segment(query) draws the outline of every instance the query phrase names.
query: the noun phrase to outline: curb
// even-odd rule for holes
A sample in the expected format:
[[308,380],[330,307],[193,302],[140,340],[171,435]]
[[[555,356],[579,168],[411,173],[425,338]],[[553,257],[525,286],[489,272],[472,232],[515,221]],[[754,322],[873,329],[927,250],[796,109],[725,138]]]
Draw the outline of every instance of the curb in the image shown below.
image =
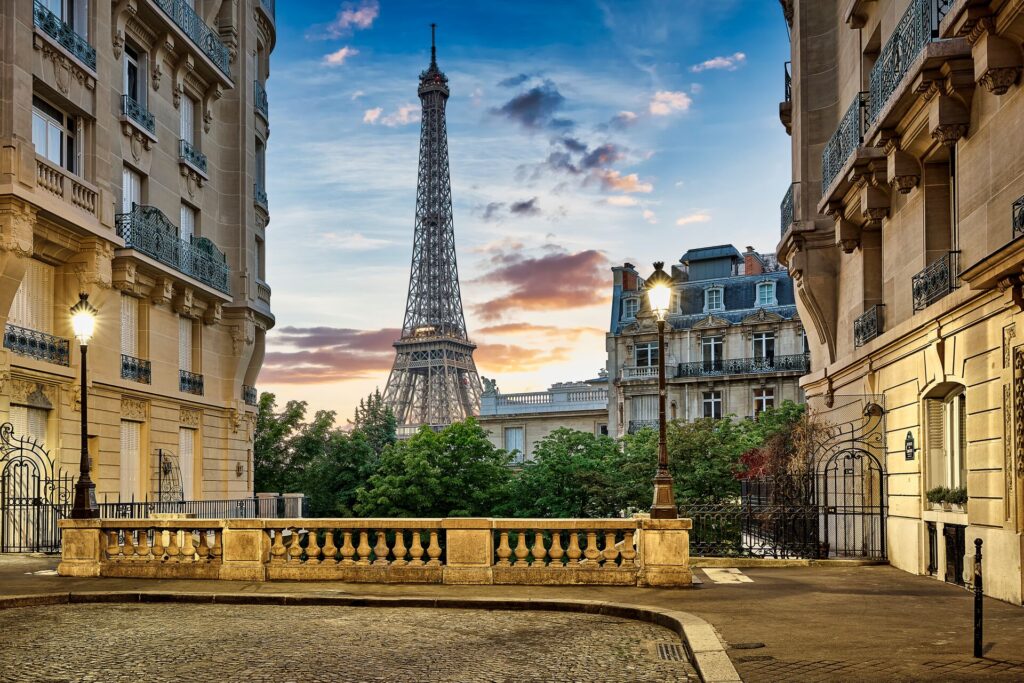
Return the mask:
[[840,568],[887,565],[890,563],[886,560],[834,559],[787,559],[765,558],[735,557],[703,557],[697,558],[691,557],[688,565],[692,568],[804,568],[808,567],[831,568]]
[[692,662],[704,683],[737,683],[741,680],[725,649],[724,645],[711,625],[701,618],[686,612],[602,601],[558,599],[390,597],[372,596],[337,596],[279,593],[273,594],[239,593],[185,593],[150,591],[86,591],[0,597],[0,609],[68,604],[113,603],[168,603],[329,606],[360,607],[422,607],[427,608],[560,611],[611,616],[656,624],[673,631],[682,639]]

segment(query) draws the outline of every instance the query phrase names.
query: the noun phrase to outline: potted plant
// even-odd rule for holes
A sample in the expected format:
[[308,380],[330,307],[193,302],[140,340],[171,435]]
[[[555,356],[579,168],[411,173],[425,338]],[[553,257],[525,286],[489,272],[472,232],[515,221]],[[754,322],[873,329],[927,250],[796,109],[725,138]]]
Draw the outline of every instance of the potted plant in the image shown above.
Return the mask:
[[957,487],[948,490],[945,497],[945,501],[949,503],[955,509],[962,512],[968,500],[968,496],[966,488],[962,487]]
[[931,489],[926,492],[926,497],[930,504],[933,510],[938,510],[943,508],[942,504],[947,496],[948,488],[940,486]]

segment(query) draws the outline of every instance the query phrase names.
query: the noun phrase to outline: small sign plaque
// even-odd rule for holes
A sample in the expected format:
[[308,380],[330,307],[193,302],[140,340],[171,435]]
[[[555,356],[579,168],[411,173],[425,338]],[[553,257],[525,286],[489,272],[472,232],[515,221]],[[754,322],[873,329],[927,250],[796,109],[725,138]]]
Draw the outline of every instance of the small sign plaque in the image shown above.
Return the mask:
[[908,461],[914,460],[916,451],[913,433],[908,430],[905,441],[905,459]]

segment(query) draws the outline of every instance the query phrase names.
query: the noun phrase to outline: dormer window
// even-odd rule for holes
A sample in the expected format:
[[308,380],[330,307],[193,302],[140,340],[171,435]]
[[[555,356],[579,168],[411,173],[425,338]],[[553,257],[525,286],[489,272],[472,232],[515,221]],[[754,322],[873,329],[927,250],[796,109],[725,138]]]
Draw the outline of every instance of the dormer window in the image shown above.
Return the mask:
[[639,300],[635,298],[628,299],[625,299],[623,303],[623,316],[628,319],[635,318],[639,307]]
[[777,304],[774,282],[762,282],[757,284],[756,295],[756,307],[774,306]]
[[724,289],[721,287],[712,287],[704,290],[705,300],[704,313],[724,310]]

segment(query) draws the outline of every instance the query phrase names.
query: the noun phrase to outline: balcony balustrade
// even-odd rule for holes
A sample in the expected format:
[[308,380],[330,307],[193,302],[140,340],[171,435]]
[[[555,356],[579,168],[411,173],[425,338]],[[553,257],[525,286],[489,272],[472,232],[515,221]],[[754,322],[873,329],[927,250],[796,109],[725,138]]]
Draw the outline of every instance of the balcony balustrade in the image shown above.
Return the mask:
[[627,432],[630,434],[634,434],[646,428],[649,428],[655,431],[659,431],[659,420],[654,419],[652,420],[630,420],[628,426]]
[[204,380],[203,375],[183,370],[179,370],[179,389],[183,392],[202,396],[204,393]]
[[208,163],[206,155],[201,152],[194,146],[186,140],[180,138],[179,143],[179,160],[187,163],[200,171],[206,175]]
[[96,50],[87,40],[38,0],[34,1],[33,21],[34,25],[57,42],[77,59],[94,71],[97,67]]
[[257,300],[261,301],[269,306],[271,297],[271,288],[265,283],[257,280]]
[[871,340],[877,337],[883,330],[882,308],[884,305],[873,305],[854,321],[854,345],[859,348]]
[[242,395],[244,403],[251,406],[257,406],[258,404],[257,389],[253,386],[243,385],[242,390]]
[[486,416],[532,413],[549,413],[607,409],[608,395],[607,389],[579,389],[577,390],[561,391],[555,390],[506,394],[494,393],[485,393],[481,398],[480,414]]
[[268,197],[265,188],[258,183],[254,183],[254,199],[255,203],[265,209],[268,209]]
[[959,252],[951,251],[937,259],[920,272],[912,277],[912,292],[914,313],[923,310],[933,303],[946,296],[958,287],[958,272]]
[[1012,206],[1012,238],[1015,238],[1024,235],[1024,195],[1015,201]]
[[69,366],[70,352],[70,341],[66,339],[38,331],[7,323],[5,330],[3,346],[14,353],[20,355],[63,366]]
[[868,97],[867,93],[860,92],[854,99],[841,120],[836,130],[826,144],[822,154],[822,190],[825,194],[836,177],[863,142],[863,136],[866,129],[866,120],[865,111]]
[[172,20],[189,38],[216,66],[226,77],[231,78],[229,51],[215,31],[207,25],[186,0],[154,0],[155,4],[163,10]]
[[132,248],[150,257],[226,294],[230,294],[228,278],[229,272],[225,255],[208,239],[191,237],[187,242],[179,238],[176,228],[159,209],[151,206],[135,205],[132,212],[117,215],[116,219],[118,235],[124,239],[127,247]]
[[151,361],[134,357],[126,354],[121,354],[121,378],[147,384],[151,383]]
[[78,177],[37,154],[36,159],[36,173],[37,185],[47,192],[67,202],[93,216],[98,217],[97,203],[98,197],[98,192],[95,187]]
[[122,108],[121,113],[154,136],[156,133],[155,118],[143,105],[132,98],[128,95],[122,95]]
[[256,112],[260,114],[264,120],[269,122],[269,100],[265,88],[259,80],[254,80],[254,104]]
[[784,236],[794,222],[794,191],[796,183],[792,183],[785,194],[780,205],[781,225],[781,234]]
[[778,355],[763,357],[731,359],[720,359],[683,363],[679,364],[677,377],[714,376],[748,374],[758,374],[788,372],[807,372],[809,368],[809,359],[807,354],[797,354],[793,355]]
[[657,364],[650,366],[629,366],[623,367],[622,378],[627,380],[634,379],[657,379],[659,375]]

